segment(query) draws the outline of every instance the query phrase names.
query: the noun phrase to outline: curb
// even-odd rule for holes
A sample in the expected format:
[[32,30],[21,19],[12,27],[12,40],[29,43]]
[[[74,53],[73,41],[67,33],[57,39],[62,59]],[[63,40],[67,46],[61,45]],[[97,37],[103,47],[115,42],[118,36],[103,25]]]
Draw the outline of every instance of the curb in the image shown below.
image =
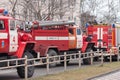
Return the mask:
[[120,71],[120,67],[119,69],[116,69],[109,72],[104,73],[94,77],[89,78],[86,80],[91,80],[95,78],[97,78],[108,75],[116,72]]

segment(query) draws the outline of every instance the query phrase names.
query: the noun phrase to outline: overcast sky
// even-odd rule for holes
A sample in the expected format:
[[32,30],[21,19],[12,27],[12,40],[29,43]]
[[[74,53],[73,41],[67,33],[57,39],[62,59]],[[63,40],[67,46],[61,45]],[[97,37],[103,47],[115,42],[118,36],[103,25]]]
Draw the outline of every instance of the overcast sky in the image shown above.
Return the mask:
[[[119,0],[95,0],[100,3],[99,5],[98,3],[97,8],[95,8],[95,11],[91,14],[93,14],[98,17],[96,18],[99,19],[99,20],[103,18],[103,15],[110,13],[109,12],[108,2],[109,1],[109,3],[112,3],[112,6],[116,6],[114,8],[116,9],[112,12],[116,12],[117,14],[118,21],[120,22],[120,2],[119,4],[120,0]],[[4,8],[10,10],[11,9],[10,6],[11,5],[8,1],[10,0],[1,0],[0,3],[0,8]],[[87,4],[88,4],[90,0],[87,0],[86,4],[85,2],[86,6],[86,9],[84,9],[84,12],[87,11],[91,10],[90,9],[88,5]]]
[[[98,6],[96,7],[94,12],[90,13],[93,15],[97,16],[98,21],[99,20],[102,20],[103,19],[103,15],[109,14],[110,11],[110,15],[113,14],[115,13],[113,12],[117,13],[117,18],[119,22],[120,20],[120,15],[119,17],[120,13],[120,0],[95,0],[98,2],[96,3],[101,3],[96,5]],[[88,4],[90,4],[89,1],[91,0],[87,0],[85,4],[86,4],[86,6],[86,9],[83,11],[89,11],[90,10],[91,11],[89,6],[93,6],[91,5],[87,5]],[[113,8],[113,5],[115,9],[113,10],[115,11],[109,10],[109,8],[108,4],[113,4],[111,5]]]

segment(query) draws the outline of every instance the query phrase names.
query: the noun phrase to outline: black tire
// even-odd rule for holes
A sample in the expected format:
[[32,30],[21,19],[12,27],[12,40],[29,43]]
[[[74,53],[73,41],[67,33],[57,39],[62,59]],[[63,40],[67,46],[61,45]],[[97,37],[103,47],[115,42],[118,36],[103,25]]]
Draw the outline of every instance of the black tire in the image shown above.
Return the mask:
[[[23,66],[19,67],[17,67],[17,72],[20,77],[21,78],[25,78],[25,67]],[[27,74],[28,72],[27,77],[29,78],[33,76],[34,72],[34,66],[30,66],[30,68],[29,66],[27,72],[28,70]],[[26,55],[28,59],[32,59],[33,57],[33,56],[30,52],[26,51],[23,56],[24,58],[25,56]],[[31,61],[28,61],[28,64],[33,64],[35,62]],[[24,64],[24,61],[20,61],[19,64]]]
[[105,56],[104,59],[105,62],[109,62],[110,60],[109,61],[108,56]]
[[[67,56],[66,59],[67,60],[66,63],[68,65],[70,61],[69,62],[70,56]],[[63,65],[64,65],[64,61],[61,61],[60,64]],[[61,60],[64,60],[64,56],[63,57],[62,55]]]
[[[47,54],[50,56],[57,56],[57,52],[55,50],[51,49],[49,49]],[[51,67],[54,67],[58,64],[56,63],[52,63],[48,65]],[[54,60],[52,57],[51,59],[48,60],[51,62],[55,61]],[[57,60],[59,59],[57,58],[54,59]]]
[[[60,62],[62,64],[60,65],[64,65],[64,61]],[[66,61],[67,66],[68,65],[70,61]]]
[[93,61],[99,61],[99,57],[95,57],[94,56]]
[[[117,55],[113,55],[115,56],[112,56],[112,61],[117,61]],[[109,62],[111,60],[107,58],[109,57],[107,56],[105,56],[104,59],[105,62]]]
[[91,64],[90,59],[91,58],[86,58],[88,59],[83,59],[83,64],[88,65],[90,65]]
[[[83,59],[83,64],[87,65],[91,64],[91,59],[89,58],[85,58],[87,59]],[[91,50],[91,48],[89,48],[85,51],[88,52],[92,51]]]
[[118,59],[117,55],[113,55],[115,56],[112,56],[112,61],[117,61],[117,57]]

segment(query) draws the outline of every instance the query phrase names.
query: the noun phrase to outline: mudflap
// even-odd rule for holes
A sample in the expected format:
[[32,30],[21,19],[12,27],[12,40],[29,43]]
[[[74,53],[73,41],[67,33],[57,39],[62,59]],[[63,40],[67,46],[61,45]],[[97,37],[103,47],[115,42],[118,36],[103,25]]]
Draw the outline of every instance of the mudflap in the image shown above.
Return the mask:
[[21,42],[17,51],[15,55],[19,58],[22,58],[26,45],[26,43],[25,42]]
[[82,47],[81,52],[85,52],[87,48],[88,44],[88,42],[84,42],[83,46]]
[[[94,47],[95,43],[93,42],[84,42],[84,43],[82,47],[81,52],[88,52],[88,49],[94,50],[96,49]],[[91,50],[89,50],[89,51],[90,51]]]
[[22,58],[23,54],[24,56],[24,51],[27,50],[31,50],[35,47],[34,46],[35,43],[31,41],[32,42],[21,42],[17,51],[15,55],[16,56],[19,58]]

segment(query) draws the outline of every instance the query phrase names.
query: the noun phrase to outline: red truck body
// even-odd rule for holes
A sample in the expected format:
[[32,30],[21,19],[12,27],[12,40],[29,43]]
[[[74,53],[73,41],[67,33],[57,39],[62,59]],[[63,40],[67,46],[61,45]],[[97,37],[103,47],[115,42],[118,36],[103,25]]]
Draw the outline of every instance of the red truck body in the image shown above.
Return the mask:
[[86,28],[87,34],[88,36],[92,36],[92,41],[96,42],[95,43],[95,48],[98,49],[103,49],[105,51],[109,51],[112,47],[116,47],[116,43],[115,32],[115,28],[113,26],[109,25],[90,25]]
[[[34,23],[31,29],[30,33],[32,36],[35,42],[36,42],[34,50],[37,52],[40,52],[41,57],[42,56],[46,56],[46,55],[49,51],[51,49],[55,50],[57,53],[57,55],[63,54],[63,52],[74,53],[79,51],[84,52],[88,49],[87,48],[91,48],[91,50],[94,46],[94,43],[92,42],[88,42],[85,40],[83,40],[83,37],[81,29],[79,27],[75,26],[73,22],[67,21],[47,21],[43,22],[36,27],[34,29]],[[88,47],[88,45],[92,45],[90,46]]]

